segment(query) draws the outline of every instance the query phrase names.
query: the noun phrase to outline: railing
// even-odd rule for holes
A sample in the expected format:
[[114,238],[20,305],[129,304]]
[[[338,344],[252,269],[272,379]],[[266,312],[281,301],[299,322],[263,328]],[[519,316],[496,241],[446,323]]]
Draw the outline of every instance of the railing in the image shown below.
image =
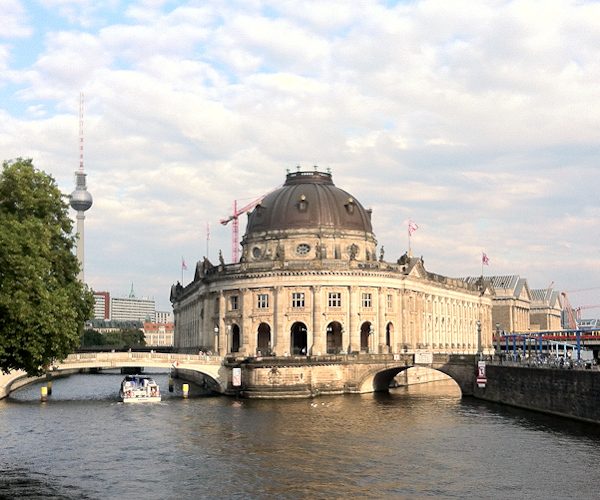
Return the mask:
[[501,355],[497,355],[485,361],[489,365],[501,366],[524,367],[546,369],[568,369],[591,370],[600,370],[600,365],[597,364],[596,360],[574,360],[570,358],[540,355],[525,357],[521,356]]
[[81,362],[136,360],[151,360],[168,362],[187,361],[213,364],[217,364],[221,363],[223,358],[219,356],[202,354],[160,353],[162,352],[102,352],[98,353],[83,353],[71,354],[64,360],[58,364],[65,364]]

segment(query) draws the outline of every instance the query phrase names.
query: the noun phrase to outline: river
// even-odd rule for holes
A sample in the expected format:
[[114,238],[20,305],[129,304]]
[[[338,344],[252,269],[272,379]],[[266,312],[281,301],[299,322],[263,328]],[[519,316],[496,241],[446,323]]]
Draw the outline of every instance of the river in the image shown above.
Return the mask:
[[54,381],[53,394],[47,403],[39,403],[40,385],[24,387],[0,402],[0,498],[89,499],[125,498],[168,499],[218,498],[229,499],[270,498],[509,498],[600,498],[595,472],[600,452],[600,427],[462,398],[453,381],[395,389],[389,394],[351,395],[302,400],[264,401],[201,396],[199,388],[192,387],[190,399],[182,399],[180,385],[173,394],[167,392],[167,373],[154,374],[164,392],[161,404],[125,405],[119,402],[117,393],[122,374],[75,375]]

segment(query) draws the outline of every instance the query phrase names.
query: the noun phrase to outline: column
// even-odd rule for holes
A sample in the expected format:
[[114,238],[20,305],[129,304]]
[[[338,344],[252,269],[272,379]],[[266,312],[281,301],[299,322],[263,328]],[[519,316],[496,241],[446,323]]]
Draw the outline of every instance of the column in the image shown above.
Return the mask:
[[218,300],[217,315],[219,332],[218,333],[218,354],[223,357],[229,350],[229,344],[228,333],[225,327],[224,317],[225,313],[225,299],[224,295],[222,291],[219,292]]
[[378,296],[378,312],[377,310],[378,325],[376,325],[375,331],[376,339],[378,343],[378,353],[385,353],[389,352],[386,346],[386,331],[385,310],[387,290],[382,288],[377,290]]
[[288,300],[284,294],[288,292],[281,286],[275,286],[273,289],[273,330],[271,333],[272,350],[278,355],[282,355],[286,352],[291,352],[290,339],[290,332],[285,332],[285,315],[288,305]]
[[321,286],[316,285],[311,287],[312,289],[312,306],[313,310],[312,325],[310,335],[312,335],[312,344],[309,343],[310,349],[310,354],[315,355],[326,354],[326,332],[324,331],[322,319],[322,307]]
[[358,321],[359,323],[357,298],[358,292],[358,287],[354,286],[350,286],[349,289],[348,306],[349,324],[348,339],[349,351],[353,352],[356,351],[360,351],[360,332],[358,331]]
[[240,353],[247,354],[247,355],[254,354],[256,350],[256,336],[255,332],[252,332],[252,314],[253,308],[252,293],[248,288],[240,289],[241,297],[240,299],[242,311],[242,319],[240,327],[241,331],[240,330],[241,340]]

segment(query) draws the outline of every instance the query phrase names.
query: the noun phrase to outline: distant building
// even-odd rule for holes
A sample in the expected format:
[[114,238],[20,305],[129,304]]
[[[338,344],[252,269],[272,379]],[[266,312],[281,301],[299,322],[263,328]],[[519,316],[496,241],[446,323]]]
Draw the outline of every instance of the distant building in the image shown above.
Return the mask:
[[154,299],[139,298],[131,297],[111,297],[111,320],[126,320],[155,321],[155,303]]
[[173,346],[174,342],[174,326],[173,322],[168,323],[150,322],[144,322],[143,329],[146,345],[151,346]]
[[[489,284],[493,290],[492,303],[492,321],[494,328],[501,331],[514,332],[525,332],[530,330],[531,293],[528,285],[526,279],[516,275],[509,275],[507,276],[489,276],[483,277],[483,281]],[[481,280],[481,277],[468,277],[463,279],[468,283],[474,284]]]
[[174,316],[172,311],[156,311],[155,315],[155,319],[156,323],[163,323],[161,324],[170,323],[174,323]]
[[559,298],[559,293],[551,288],[545,289],[530,289],[532,300],[530,306],[530,326],[531,330],[561,330],[561,314],[562,310]]
[[105,291],[102,291],[93,293],[94,301],[94,319],[106,320],[110,319],[110,293]]

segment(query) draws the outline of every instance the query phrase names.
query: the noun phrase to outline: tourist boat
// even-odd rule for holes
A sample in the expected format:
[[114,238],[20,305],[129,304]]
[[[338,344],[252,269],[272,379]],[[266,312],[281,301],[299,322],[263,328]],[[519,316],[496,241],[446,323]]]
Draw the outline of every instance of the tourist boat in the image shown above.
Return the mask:
[[120,391],[120,397],[124,403],[153,402],[160,402],[161,400],[160,390],[158,384],[151,377],[139,375],[128,375],[122,380]]

